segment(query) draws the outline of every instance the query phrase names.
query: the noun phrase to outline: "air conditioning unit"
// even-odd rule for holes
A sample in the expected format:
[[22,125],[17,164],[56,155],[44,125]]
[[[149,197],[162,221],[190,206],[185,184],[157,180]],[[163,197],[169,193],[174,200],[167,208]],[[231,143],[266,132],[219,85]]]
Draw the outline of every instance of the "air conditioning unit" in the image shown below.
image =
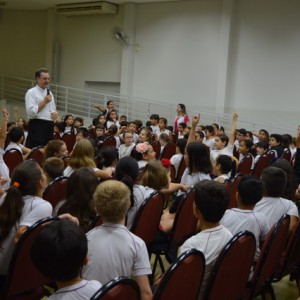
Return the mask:
[[115,4],[110,3],[106,2],[86,2],[84,3],[80,3],[60,4],[56,5],[56,13],[67,16],[89,15],[94,14],[116,14],[119,7]]

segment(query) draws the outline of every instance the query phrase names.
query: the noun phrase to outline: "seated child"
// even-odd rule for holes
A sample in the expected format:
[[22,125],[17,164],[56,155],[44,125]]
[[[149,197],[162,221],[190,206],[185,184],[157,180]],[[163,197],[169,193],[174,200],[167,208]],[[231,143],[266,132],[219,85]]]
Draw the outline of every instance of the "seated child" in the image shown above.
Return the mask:
[[165,134],[167,133],[162,133],[161,135],[160,133],[159,140],[161,146],[160,149],[160,156],[162,155],[164,148],[170,141],[169,135]]
[[227,175],[232,171],[234,164],[230,156],[226,155],[219,155],[216,159],[215,163],[213,165],[213,175],[217,176],[214,180],[219,182],[221,183],[223,183],[233,177],[231,175]]
[[269,141],[269,145],[270,147],[268,152],[269,152],[273,151],[275,154],[275,158],[279,158],[281,157],[283,153],[282,140],[282,135],[278,134],[271,134],[270,137]]
[[120,145],[119,150],[119,159],[123,158],[121,157],[130,156],[131,154],[131,152],[135,146],[135,144],[133,141],[133,136],[132,132],[128,131],[125,131],[123,134],[123,139],[124,143]]
[[226,244],[232,238],[232,234],[224,226],[219,224],[220,219],[222,218],[229,202],[229,194],[225,187],[220,182],[206,180],[197,183],[194,187],[195,191],[195,201],[193,207],[194,215],[199,219],[201,231],[184,242],[180,249],[180,254],[189,249],[196,249],[201,251],[204,255],[206,264],[204,278],[201,287],[199,297],[198,299],[203,299],[212,269],[216,260]]
[[130,232],[124,225],[127,212],[130,206],[130,190],[124,183],[114,180],[109,180],[101,183],[97,188],[94,194],[94,203],[97,213],[103,217],[104,223],[87,233],[88,245],[89,248],[88,253],[89,262],[83,270],[84,279],[95,279],[104,284],[118,276],[126,276],[133,277],[140,287],[142,299],[152,299],[152,294],[147,276],[151,273],[151,269],[147,249],[145,243],[141,239]]
[[223,225],[234,235],[243,230],[247,230],[251,232],[255,235],[256,241],[256,250],[254,260],[257,261],[260,253],[260,244],[262,244],[266,237],[270,229],[270,225],[268,223],[264,214],[260,212],[253,211],[255,204],[262,198],[263,192],[263,185],[261,181],[255,177],[250,175],[244,175],[241,179],[238,185],[237,200],[237,208],[227,209],[223,217],[219,223]]
[[28,148],[23,145],[22,143],[24,139],[24,132],[22,128],[17,126],[15,126],[11,128],[11,129],[7,134],[11,141],[6,148],[5,151],[7,151],[14,148],[18,150],[23,154],[24,158],[30,153],[31,149]]
[[172,165],[174,165],[176,173],[177,176],[178,169],[180,165],[180,163],[183,157],[187,142],[187,140],[183,138],[181,138],[177,140],[176,145],[176,154],[172,156],[170,160]]
[[290,232],[294,229],[297,224],[298,218],[299,217],[298,212],[297,206],[290,200],[285,199],[281,197],[285,189],[287,182],[287,176],[285,172],[281,169],[276,167],[271,166],[266,168],[262,171],[262,180],[264,188],[263,194],[263,198],[254,206],[254,211],[261,212],[265,215],[266,219],[272,227],[284,214],[289,214],[291,218],[290,221]]
[[37,268],[42,274],[55,280],[57,285],[58,289],[52,296],[48,297],[49,300],[62,299],[90,299],[102,286],[97,280],[83,280],[80,275],[82,268],[87,262],[87,253],[88,249],[87,238],[81,229],[75,224],[68,220],[59,220],[47,224],[42,228],[40,232],[34,240],[31,249],[31,257],[33,262]]
[[255,156],[254,163],[256,164],[260,158],[263,154],[267,153],[269,146],[268,142],[266,141],[259,141],[256,145],[256,151],[257,155]]
[[64,163],[62,159],[57,157],[50,157],[46,159],[43,165],[43,170],[47,178],[47,182],[48,184],[58,177],[63,176],[64,167]]

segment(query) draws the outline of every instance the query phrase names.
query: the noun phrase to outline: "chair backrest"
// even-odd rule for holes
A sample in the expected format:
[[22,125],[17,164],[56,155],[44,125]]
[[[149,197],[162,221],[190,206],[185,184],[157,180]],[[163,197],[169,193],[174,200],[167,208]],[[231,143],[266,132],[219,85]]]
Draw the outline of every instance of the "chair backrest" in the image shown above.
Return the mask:
[[54,132],[53,135],[53,140],[60,140],[61,138],[60,134],[58,132]]
[[101,146],[101,148],[106,147],[116,147],[116,140],[114,136],[108,136],[103,142]]
[[289,148],[285,148],[281,157],[284,159],[288,160],[287,161],[291,162],[292,156],[291,152]]
[[38,146],[38,147],[33,148],[29,154],[26,159],[32,159],[38,162],[41,167],[46,159],[44,153],[44,149],[46,149],[42,146]]
[[283,254],[279,271],[277,272],[276,273],[275,277],[276,281],[280,280],[283,277],[289,274],[293,271],[295,266],[300,263],[300,222],[299,219],[296,227],[293,231],[290,237],[286,248]]
[[55,207],[61,200],[65,199],[67,183],[68,181],[68,177],[64,176],[60,176],[48,184],[43,194],[43,199],[51,203],[52,207],[55,208]]
[[260,178],[262,173],[263,169],[269,166],[270,164],[270,158],[268,154],[264,154],[260,156],[260,157],[256,163],[253,170],[252,174],[258,178]]
[[172,142],[170,142],[166,144],[160,157],[160,159],[167,158],[165,159],[170,159],[174,154],[175,156],[176,150],[176,144]]
[[6,151],[5,152],[3,156],[3,159],[9,170],[10,176],[11,176],[13,171],[19,164],[23,162],[23,156],[21,152],[17,149],[15,148],[13,148]]
[[63,135],[61,139],[65,142],[67,149],[69,153],[72,151],[74,146],[76,142],[76,135],[73,133],[67,133],[63,134]]
[[174,183],[176,179],[176,170],[174,165],[172,163],[170,166],[170,172],[171,182],[173,182]]
[[152,146],[154,151],[156,154],[155,158],[158,159],[160,158],[161,145],[159,141],[154,141],[151,143],[151,147]]
[[177,171],[176,178],[175,182],[178,183],[182,182],[181,181],[182,176],[186,168],[185,160],[184,159],[184,155],[181,160]]
[[289,234],[290,216],[288,215],[283,215],[281,219],[273,226],[268,235],[264,243],[262,248],[256,265],[254,270],[253,279],[252,277],[253,287],[251,293],[251,297],[259,294],[260,290],[271,281],[272,277],[275,273],[278,267],[280,260],[280,258],[287,244],[288,234]]
[[203,253],[195,249],[189,249],[183,253],[176,259],[163,276],[153,296],[153,300],[185,299],[193,300],[197,300],[202,281],[204,276],[205,270],[205,259]]
[[240,299],[245,290],[249,275],[253,262],[256,246],[256,241],[255,236],[251,232],[244,230],[244,231],[237,233],[226,245],[218,257],[210,277],[204,299],[209,300],[220,299],[225,300]]
[[253,156],[250,154],[246,154],[240,162],[239,162],[237,170],[237,173],[244,174],[250,174],[251,172],[254,160]]
[[94,228],[102,225],[103,224],[103,220],[102,216],[101,216],[97,214],[93,221],[92,221],[88,230],[88,231]]
[[[45,223],[58,220],[59,219],[50,217],[40,220],[30,227],[27,230],[21,237],[16,245],[12,255],[6,280],[4,290],[4,299],[10,299],[11,296],[20,294],[34,289],[50,283],[54,281],[49,278],[45,276],[40,273],[32,262],[30,252],[32,243],[35,238]],[[36,298],[31,298],[28,295],[28,299],[38,299]]]
[[135,300],[139,300],[141,299],[140,290],[138,284],[132,279],[125,277],[117,277],[101,287],[100,290],[95,293],[90,300],[122,300],[126,299]]
[[237,174],[231,183],[229,192],[230,196],[230,200],[228,204],[227,209],[238,207],[237,206],[236,194],[238,185],[243,175],[241,174]]
[[188,238],[195,234],[198,220],[193,213],[193,205],[195,196],[195,192],[192,187],[191,189],[185,194],[178,207],[176,213],[172,229],[170,234],[170,238],[167,251],[166,252],[166,257],[169,262],[172,262],[176,258],[177,250]]
[[138,236],[147,244],[148,244],[154,241],[155,235],[158,229],[164,205],[164,199],[163,195],[159,192],[154,192],[146,199],[144,201],[141,205],[136,215],[131,228],[131,232]]

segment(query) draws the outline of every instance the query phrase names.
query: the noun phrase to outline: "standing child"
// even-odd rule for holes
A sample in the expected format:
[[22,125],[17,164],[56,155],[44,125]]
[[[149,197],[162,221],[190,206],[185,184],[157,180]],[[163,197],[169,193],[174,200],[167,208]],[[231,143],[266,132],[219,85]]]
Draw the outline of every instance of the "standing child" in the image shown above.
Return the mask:
[[157,114],[152,114],[150,117],[151,126],[150,126],[152,130],[152,133],[155,134],[160,131],[159,124],[158,126],[159,119],[159,115]]

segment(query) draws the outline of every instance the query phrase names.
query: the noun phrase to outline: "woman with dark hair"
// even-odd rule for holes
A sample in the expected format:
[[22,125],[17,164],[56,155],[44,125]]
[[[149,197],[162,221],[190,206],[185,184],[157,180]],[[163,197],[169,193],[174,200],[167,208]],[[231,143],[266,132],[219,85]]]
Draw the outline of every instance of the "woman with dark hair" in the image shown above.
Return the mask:
[[134,220],[135,216],[141,205],[146,198],[146,190],[144,186],[137,184],[137,180],[139,176],[139,167],[137,162],[134,158],[130,157],[122,157],[117,164],[115,172],[115,178],[120,181],[127,185],[130,190],[131,194],[130,201],[131,199],[131,205],[127,215],[127,223],[126,225],[128,229],[130,229]]
[[178,125],[181,123],[186,123],[188,126],[189,122],[189,118],[187,114],[185,105],[180,103],[180,104],[177,105],[177,110],[176,108],[177,114],[177,115],[175,119],[174,128],[175,133],[177,130],[178,132]]
[[84,233],[88,231],[92,222],[95,218],[96,214],[93,203],[93,195],[99,183],[98,178],[93,170],[89,168],[84,167],[74,171],[69,178],[67,183],[66,194],[66,199],[58,203],[55,209],[54,215],[59,214],[69,213],[74,216],[78,218],[79,222],[79,226],[83,229]]

